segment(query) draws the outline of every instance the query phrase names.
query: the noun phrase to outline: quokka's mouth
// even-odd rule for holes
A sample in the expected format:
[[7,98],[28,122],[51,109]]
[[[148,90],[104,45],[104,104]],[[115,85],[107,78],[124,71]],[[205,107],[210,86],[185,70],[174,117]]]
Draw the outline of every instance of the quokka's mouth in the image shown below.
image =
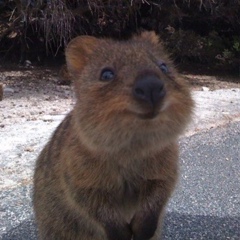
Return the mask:
[[161,111],[161,108],[159,107],[154,108],[147,106],[146,107],[140,106],[134,106],[126,111],[135,117],[139,119],[146,120],[150,119],[148,120],[154,119],[158,116]]
[[171,104],[172,103],[168,100],[169,101],[164,101],[160,104],[157,106],[153,107],[149,107],[149,105],[143,105],[143,104],[140,106],[133,106],[130,108],[129,108],[127,112],[129,113],[129,112],[135,116],[140,119],[146,120],[150,119],[149,120],[157,118],[160,114],[166,111]]
[[141,119],[145,120],[149,119],[149,120],[153,119],[157,117],[159,113],[159,111],[153,111],[155,110],[145,113],[137,113],[137,116]]
[[160,114],[163,112],[167,111],[167,110],[171,104],[171,101],[167,98],[165,96],[165,99],[157,104],[155,105],[151,105],[147,103],[142,103],[132,107],[131,109],[132,113],[138,117],[138,118],[143,119],[154,119]]

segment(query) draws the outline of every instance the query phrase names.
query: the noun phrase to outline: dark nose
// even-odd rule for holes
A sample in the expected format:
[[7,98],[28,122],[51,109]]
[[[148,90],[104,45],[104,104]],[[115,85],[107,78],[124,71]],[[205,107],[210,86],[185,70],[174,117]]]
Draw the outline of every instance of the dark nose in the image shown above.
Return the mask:
[[165,95],[166,93],[163,81],[159,79],[159,77],[153,74],[147,74],[143,75],[138,78],[137,79],[133,88],[133,94],[136,99],[144,101],[148,103],[153,107],[157,106],[161,101]]

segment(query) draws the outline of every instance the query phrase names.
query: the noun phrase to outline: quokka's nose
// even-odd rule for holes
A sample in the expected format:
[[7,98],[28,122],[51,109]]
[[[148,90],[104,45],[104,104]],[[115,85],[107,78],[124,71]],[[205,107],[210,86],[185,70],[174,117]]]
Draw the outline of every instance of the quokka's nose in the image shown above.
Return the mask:
[[133,88],[133,93],[134,97],[138,100],[144,101],[148,103],[153,107],[157,106],[165,96],[166,92],[163,81],[159,79],[160,78],[156,75],[151,73],[152,74],[147,73],[149,74],[140,75],[142,76],[138,77]]

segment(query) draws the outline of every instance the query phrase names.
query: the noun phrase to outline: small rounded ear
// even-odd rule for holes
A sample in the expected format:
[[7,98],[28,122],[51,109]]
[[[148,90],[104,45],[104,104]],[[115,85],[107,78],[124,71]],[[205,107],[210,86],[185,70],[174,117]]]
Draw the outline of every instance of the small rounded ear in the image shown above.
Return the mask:
[[79,36],[70,41],[65,51],[67,65],[69,70],[70,74],[74,75],[79,74],[87,63],[89,59],[89,58],[96,48],[99,40],[97,38],[90,36]]
[[158,44],[159,42],[159,38],[155,32],[153,31],[146,31],[142,32],[140,36],[141,36],[141,38],[149,41],[155,44]]

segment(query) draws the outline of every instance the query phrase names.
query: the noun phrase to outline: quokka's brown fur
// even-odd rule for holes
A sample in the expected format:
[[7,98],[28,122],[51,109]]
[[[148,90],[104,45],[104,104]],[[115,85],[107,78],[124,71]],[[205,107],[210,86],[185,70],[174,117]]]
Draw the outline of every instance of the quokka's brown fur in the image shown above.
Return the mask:
[[75,107],[62,122],[38,158],[35,172],[33,201],[40,239],[45,240],[155,240],[160,238],[162,220],[166,204],[175,186],[178,172],[178,148],[177,139],[189,121],[193,105],[192,99],[188,88],[177,73],[154,32],[145,32],[127,41],[116,41],[109,39],[98,39],[88,36],[77,37],[70,42],[66,50],[66,57],[68,69],[73,79],[77,99]]

